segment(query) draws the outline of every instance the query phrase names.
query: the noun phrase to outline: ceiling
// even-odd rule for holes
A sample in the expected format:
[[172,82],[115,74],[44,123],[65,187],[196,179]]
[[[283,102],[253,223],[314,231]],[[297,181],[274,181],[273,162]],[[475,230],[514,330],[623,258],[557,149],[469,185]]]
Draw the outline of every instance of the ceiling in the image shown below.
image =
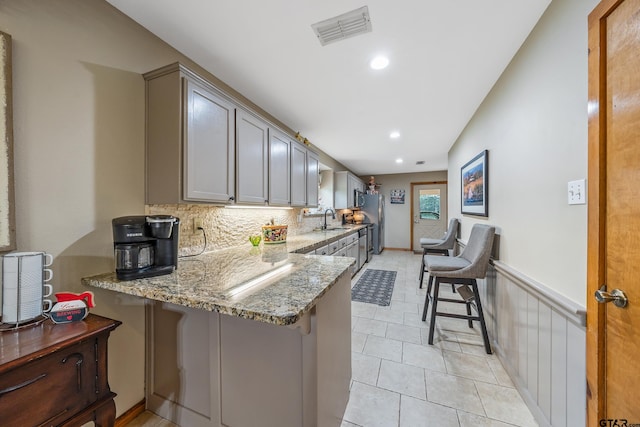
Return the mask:
[[[106,0],[114,6],[238,91],[292,129],[298,131],[313,144],[358,175],[421,172],[447,169],[447,152],[539,19],[551,0],[356,0],[179,0]],[[312,24],[364,6],[368,6],[373,31],[322,46],[311,28]],[[385,54],[391,62],[386,69],[375,71],[367,65],[377,54]],[[398,139],[389,138],[392,130],[401,133]]]

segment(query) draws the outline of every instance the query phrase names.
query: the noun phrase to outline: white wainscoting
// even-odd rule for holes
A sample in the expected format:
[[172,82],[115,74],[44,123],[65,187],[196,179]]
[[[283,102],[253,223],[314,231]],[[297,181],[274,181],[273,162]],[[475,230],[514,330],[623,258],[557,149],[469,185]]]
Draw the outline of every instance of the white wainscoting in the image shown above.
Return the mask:
[[493,260],[485,283],[479,286],[487,324],[494,349],[526,403],[541,426],[585,426],[586,419],[586,310],[565,297],[523,275],[502,262]]

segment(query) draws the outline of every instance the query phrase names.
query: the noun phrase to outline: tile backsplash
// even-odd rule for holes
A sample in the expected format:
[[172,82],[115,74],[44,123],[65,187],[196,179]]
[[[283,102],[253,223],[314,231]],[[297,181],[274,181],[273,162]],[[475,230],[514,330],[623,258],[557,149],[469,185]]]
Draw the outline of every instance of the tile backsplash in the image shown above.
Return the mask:
[[[207,245],[206,252],[241,245],[249,245],[248,236],[261,233],[261,227],[273,220],[276,225],[288,225],[288,235],[292,236],[309,232],[323,223],[324,216],[302,216],[302,208],[291,209],[229,208],[217,206],[173,204],[171,205],[146,205],[146,213],[153,215],[172,215],[180,219],[180,237],[179,242],[180,256],[193,254],[202,251],[205,242],[202,230],[194,230],[194,219],[201,219],[206,235]],[[334,226],[342,223],[339,210],[334,221],[328,214],[327,223]]]

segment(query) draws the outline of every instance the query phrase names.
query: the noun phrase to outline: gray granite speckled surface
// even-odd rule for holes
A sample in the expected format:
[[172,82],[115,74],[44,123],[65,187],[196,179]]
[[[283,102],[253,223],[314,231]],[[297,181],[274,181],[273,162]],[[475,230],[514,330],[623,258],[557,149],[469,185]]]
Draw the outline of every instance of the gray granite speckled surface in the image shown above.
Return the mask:
[[[198,309],[208,310],[279,325],[293,324],[312,308],[317,302],[338,280],[342,274],[350,274],[349,269],[356,261],[352,258],[295,254],[294,251],[307,251],[350,234],[357,229],[343,229],[309,233],[288,238],[287,243],[266,245],[262,244],[255,248],[248,243],[244,246],[206,253],[196,257],[180,259],[178,269],[171,274],[157,277],[125,281],[118,280],[114,272],[83,278],[82,283],[86,285]],[[276,273],[274,277],[263,278],[270,273]]]
[[287,241],[288,251],[293,252],[304,253],[315,249],[320,246],[325,245],[341,238],[345,237],[366,226],[367,225],[349,225],[335,229],[331,229],[324,231],[316,231],[299,235],[288,237]]

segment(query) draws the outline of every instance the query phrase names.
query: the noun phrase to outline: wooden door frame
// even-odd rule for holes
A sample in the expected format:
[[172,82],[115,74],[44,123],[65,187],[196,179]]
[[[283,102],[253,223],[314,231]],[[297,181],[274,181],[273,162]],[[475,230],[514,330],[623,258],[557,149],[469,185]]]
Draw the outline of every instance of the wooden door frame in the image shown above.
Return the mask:
[[606,376],[605,328],[606,322],[606,305],[597,303],[593,294],[605,282],[606,204],[606,69],[602,61],[606,56],[606,45],[602,42],[606,34],[606,18],[623,0],[602,0],[589,15],[588,20],[588,161],[588,229],[587,262],[587,324],[586,347],[587,407],[587,426],[598,425],[598,420],[605,418]]
[[[413,195],[414,187],[420,185],[434,185],[443,184],[447,185],[447,194],[448,192],[448,181],[443,181],[418,182],[410,182],[410,198],[411,202],[410,209],[410,243],[409,250],[413,253],[413,244],[414,238],[413,240],[414,224],[413,220],[414,206],[414,202]],[[447,204],[448,202],[448,194],[447,196]],[[448,208],[447,213],[448,215]]]

